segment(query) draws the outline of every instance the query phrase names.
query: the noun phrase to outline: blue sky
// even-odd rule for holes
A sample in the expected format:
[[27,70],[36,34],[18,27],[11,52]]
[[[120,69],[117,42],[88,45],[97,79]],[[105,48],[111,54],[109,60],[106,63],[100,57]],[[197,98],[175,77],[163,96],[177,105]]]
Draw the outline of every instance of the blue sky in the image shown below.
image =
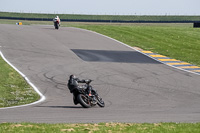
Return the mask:
[[200,0],[55,0],[4,0],[0,0],[0,11],[16,12],[39,13],[72,14],[94,14],[101,15],[99,14],[108,15],[200,15]]

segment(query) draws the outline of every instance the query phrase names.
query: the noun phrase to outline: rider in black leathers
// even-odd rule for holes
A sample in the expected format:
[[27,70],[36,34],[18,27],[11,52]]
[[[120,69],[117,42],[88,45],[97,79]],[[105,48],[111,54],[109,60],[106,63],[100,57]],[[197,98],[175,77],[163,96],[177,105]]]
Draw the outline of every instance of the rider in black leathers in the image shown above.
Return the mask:
[[[85,83],[88,81],[86,80],[80,80],[80,79],[75,77],[75,75],[70,75],[70,77],[68,81],[68,87],[71,93],[73,93],[73,98],[75,106],[77,103],[78,105],[77,99],[78,98],[76,98],[78,93],[78,89],[82,88],[81,87],[80,85],[79,87],[79,83]],[[88,87],[87,90],[89,95],[91,95],[91,87]]]

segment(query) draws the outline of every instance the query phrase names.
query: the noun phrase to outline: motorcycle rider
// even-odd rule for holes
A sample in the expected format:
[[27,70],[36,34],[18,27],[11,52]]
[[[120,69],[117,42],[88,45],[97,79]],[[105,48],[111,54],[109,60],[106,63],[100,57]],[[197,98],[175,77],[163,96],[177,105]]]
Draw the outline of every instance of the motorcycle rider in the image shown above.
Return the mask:
[[58,21],[59,27],[61,22],[59,16],[57,16],[53,19],[53,23],[54,22]]
[[[71,93],[73,93],[73,100],[75,105],[79,104],[78,103],[77,100],[76,96],[77,98],[78,90],[83,88],[82,87],[82,86],[79,85],[79,83],[86,83],[90,80],[83,80],[85,79],[80,80],[78,77],[77,79],[75,75],[70,75],[68,82],[68,87]],[[88,95],[91,96],[91,86],[88,86],[87,89]]]

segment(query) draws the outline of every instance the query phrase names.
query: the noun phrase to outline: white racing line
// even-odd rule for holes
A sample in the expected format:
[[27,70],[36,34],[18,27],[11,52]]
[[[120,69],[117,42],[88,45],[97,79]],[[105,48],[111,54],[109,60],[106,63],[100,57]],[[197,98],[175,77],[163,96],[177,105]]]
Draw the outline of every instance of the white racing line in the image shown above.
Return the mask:
[[159,60],[157,60],[157,59],[150,56],[149,55],[142,52],[141,51],[134,48],[124,43],[112,38],[102,34],[98,33],[97,32],[85,29],[78,28],[72,27],[70,28],[79,29],[85,31],[86,31],[96,34],[100,35],[106,38],[110,39],[119,43],[123,45],[136,51],[144,55],[149,57],[150,58],[159,62],[166,65],[180,70],[191,73],[198,75],[200,75],[199,73],[194,72],[180,68],[167,64]]
[[40,100],[37,101],[32,103],[23,105],[15,106],[10,107],[0,108],[0,110],[5,109],[9,109],[13,108],[24,107],[36,104],[44,101],[46,98],[38,89],[26,76],[27,75],[25,75],[21,72],[13,65],[6,59],[1,51],[0,50],[0,54],[4,61],[6,62],[20,74],[26,81],[32,88],[33,86],[33,88],[40,96]]

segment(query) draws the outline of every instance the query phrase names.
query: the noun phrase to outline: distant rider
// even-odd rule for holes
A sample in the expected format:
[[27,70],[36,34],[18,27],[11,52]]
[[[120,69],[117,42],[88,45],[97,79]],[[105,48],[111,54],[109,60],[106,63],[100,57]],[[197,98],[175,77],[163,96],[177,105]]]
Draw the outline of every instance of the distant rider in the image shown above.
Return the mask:
[[[74,75],[70,75],[68,82],[68,87],[71,93],[73,93],[73,98],[75,106],[77,104],[78,104],[77,100],[76,96],[77,98],[78,90],[83,88],[83,86],[80,86],[79,83],[86,83],[90,80],[83,80],[85,79],[81,80]],[[89,97],[90,95],[91,97],[91,87],[90,85],[87,89]]]
[[53,19],[53,23],[54,22],[58,21],[59,27],[61,23],[59,16],[57,16]]

